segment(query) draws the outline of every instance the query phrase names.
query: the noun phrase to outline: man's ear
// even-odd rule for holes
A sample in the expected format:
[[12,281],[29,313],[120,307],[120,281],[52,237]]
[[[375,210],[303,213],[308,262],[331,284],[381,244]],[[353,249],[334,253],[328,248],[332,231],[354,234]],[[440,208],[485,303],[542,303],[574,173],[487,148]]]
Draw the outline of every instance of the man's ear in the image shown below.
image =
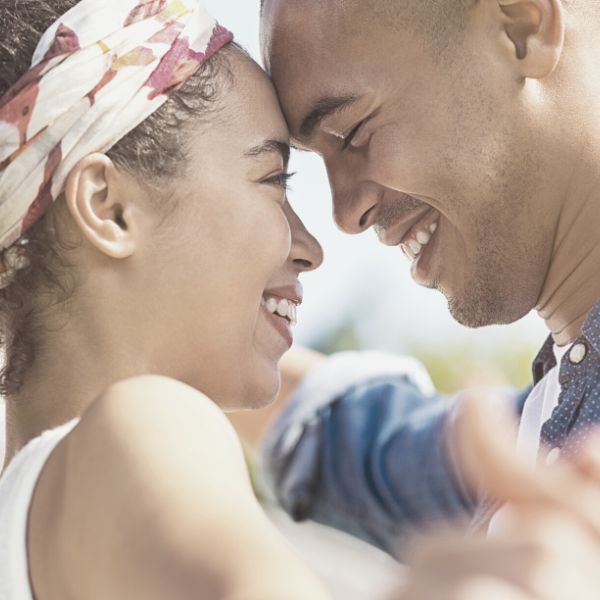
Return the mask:
[[84,237],[101,252],[110,257],[120,259],[126,258],[132,255],[136,247],[132,217],[132,207],[129,199],[131,191],[109,157],[103,154],[94,153],[81,160],[69,174],[65,189],[65,198],[68,209]]
[[555,69],[560,59],[562,53],[565,33],[562,0],[491,0],[499,5],[502,14],[504,34],[508,37],[516,56],[520,73],[524,78],[541,79],[551,74]]

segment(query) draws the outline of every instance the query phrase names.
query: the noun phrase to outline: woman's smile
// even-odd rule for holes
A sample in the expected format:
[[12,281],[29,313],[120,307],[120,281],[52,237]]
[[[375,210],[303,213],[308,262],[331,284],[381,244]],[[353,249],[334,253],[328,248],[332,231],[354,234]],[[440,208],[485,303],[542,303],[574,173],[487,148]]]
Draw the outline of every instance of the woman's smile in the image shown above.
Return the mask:
[[[287,351],[291,346],[293,342],[293,327],[297,322],[297,309],[301,305],[303,297],[302,285],[297,280],[296,283],[288,286],[269,289],[265,292],[261,301],[261,305],[260,312],[272,330],[276,332],[277,339],[275,346],[279,350],[283,347],[283,352]],[[284,340],[284,346],[281,345],[281,340]]]

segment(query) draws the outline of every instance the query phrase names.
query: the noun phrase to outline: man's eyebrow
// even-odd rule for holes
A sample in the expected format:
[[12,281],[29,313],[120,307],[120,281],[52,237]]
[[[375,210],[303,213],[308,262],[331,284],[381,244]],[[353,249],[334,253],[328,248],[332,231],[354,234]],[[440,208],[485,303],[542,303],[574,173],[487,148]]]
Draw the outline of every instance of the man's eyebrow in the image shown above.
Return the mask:
[[265,141],[261,144],[252,148],[245,152],[245,156],[252,158],[259,158],[265,155],[273,153],[279,154],[282,158],[285,165],[287,166],[290,158],[290,146],[288,143],[278,140],[270,139]]
[[311,151],[293,142],[292,142],[290,146],[291,146],[291,149],[296,150],[294,151],[306,153],[311,152]]
[[303,120],[300,129],[300,134],[303,139],[310,139],[314,133],[315,129],[319,126],[324,119],[336,113],[340,112],[355,103],[359,98],[353,95],[333,97],[323,97],[315,103],[312,109]]

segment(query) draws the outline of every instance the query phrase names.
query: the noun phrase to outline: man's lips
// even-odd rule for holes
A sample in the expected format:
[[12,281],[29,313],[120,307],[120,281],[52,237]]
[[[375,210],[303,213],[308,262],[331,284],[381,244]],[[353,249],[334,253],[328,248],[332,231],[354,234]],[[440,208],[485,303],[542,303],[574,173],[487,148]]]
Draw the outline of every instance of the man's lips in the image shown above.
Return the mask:
[[411,232],[414,226],[427,217],[434,209],[428,205],[426,205],[407,216],[390,225],[385,227],[379,226],[374,226],[380,241],[384,244],[390,246],[397,246],[403,243]]

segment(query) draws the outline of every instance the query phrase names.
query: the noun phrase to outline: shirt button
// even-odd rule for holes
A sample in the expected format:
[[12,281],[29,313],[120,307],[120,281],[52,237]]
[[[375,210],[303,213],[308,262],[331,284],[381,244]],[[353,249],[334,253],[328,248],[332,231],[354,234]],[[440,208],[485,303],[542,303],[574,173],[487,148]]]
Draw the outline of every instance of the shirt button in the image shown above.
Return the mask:
[[560,448],[555,447],[549,451],[545,459],[546,465],[551,466],[555,464],[559,459],[561,455],[561,451]]
[[587,349],[584,343],[576,343],[571,349],[569,353],[569,358],[572,364],[580,364],[585,358],[587,353]]

